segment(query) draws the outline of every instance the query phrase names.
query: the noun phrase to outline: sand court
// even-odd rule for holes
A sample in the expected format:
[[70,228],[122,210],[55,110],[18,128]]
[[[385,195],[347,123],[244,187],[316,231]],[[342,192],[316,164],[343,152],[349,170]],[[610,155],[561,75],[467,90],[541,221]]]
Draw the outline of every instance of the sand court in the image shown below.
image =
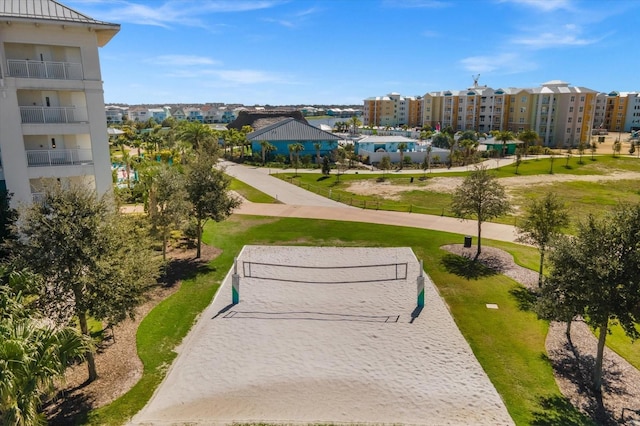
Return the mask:
[[164,381],[144,409],[134,417],[132,424],[229,424],[235,422],[308,423],[442,424],[513,425],[502,401],[457,328],[446,306],[427,276],[425,282],[425,308],[416,310],[417,293],[416,280],[421,266],[410,248],[354,248],[246,246],[238,256],[238,273],[240,277],[240,302],[232,305],[232,279],[229,273],[211,305],[205,310],[179,349],[179,353]]

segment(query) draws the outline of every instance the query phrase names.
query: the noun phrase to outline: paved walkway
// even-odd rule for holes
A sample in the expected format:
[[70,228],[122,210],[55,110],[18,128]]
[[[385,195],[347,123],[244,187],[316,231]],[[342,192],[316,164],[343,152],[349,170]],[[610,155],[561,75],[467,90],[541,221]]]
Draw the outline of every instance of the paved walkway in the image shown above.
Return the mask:
[[[456,233],[466,235],[477,236],[477,222],[473,220],[462,221],[458,219],[449,217],[400,212],[368,210],[348,206],[310,192],[271,176],[269,169],[240,165],[235,163],[223,162],[228,174],[278,199],[284,204],[273,204],[253,203],[246,200],[235,212],[236,214],[281,217],[287,217],[349,221],[411,227]],[[482,226],[482,237],[486,238],[510,242],[515,242],[516,235],[513,226],[486,222]]]

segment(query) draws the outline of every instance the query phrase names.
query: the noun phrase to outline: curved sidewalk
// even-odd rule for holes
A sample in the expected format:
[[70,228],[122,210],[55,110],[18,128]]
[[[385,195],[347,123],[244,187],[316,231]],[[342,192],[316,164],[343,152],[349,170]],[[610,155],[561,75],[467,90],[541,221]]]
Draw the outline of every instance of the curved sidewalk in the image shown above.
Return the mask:
[[[277,199],[284,204],[275,204],[253,203],[245,200],[241,206],[235,211],[235,214],[281,217],[288,217],[348,221],[410,227],[448,232],[466,235],[477,236],[477,221],[473,220],[462,221],[457,218],[400,212],[361,209],[349,206],[326,198],[285,182],[270,175],[269,169],[241,165],[226,161],[221,163],[226,169],[226,173]],[[482,226],[482,236],[485,238],[510,242],[515,242],[516,234],[513,226],[486,222]]]

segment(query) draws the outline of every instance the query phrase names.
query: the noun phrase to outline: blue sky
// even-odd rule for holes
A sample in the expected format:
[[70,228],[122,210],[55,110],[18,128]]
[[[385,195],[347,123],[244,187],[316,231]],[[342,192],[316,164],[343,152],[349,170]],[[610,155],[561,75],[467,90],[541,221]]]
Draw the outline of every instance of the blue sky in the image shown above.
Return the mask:
[[364,98],[395,92],[410,96],[441,90],[462,90],[472,85],[472,75],[480,74],[479,83],[494,87],[535,87],[546,81],[558,79],[599,91],[639,91],[640,54],[637,48],[640,19],[640,0],[322,0],[60,0],[66,5],[97,19],[121,24],[121,30],[100,52],[106,103],[193,103],[220,102],[250,105],[327,104],[361,104]]

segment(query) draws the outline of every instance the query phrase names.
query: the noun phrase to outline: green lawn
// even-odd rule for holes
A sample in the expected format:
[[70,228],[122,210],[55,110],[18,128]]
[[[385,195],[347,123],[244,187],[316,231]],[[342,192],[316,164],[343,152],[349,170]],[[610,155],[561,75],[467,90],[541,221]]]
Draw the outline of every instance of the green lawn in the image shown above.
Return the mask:
[[279,201],[272,197],[239,180],[232,178],[230,186],[231,190],[235,191],[250,202],[259,203],[279,203]]
[[[591,424],[566,403],[555,384],[551,367],[545,356],[544,342],[548,323],[536,319],[534,314],[519,309],[518,297],[520,286],[504,276],[492,276],[470,281],[447,271],[442,260],[447,253],[439,249],[440,245],[459,242],[459,235],[410,228],[317,220],[234,216],[224,222],[207,224],[203,241],[223,249],[222,255],[210,263],[210,270],[184,282],[179,291],[160,304],[143,321],[138,332],[138,350],[145,367],[142,379],[131,391],[110,405],[91,413],[89,419],[90,424],[122,424],[144,406],[162,379],[175,354],[172,350],[186,334],[198,313],[208,304],[241,247],[246,244],[266,244],[332,246],[411,246],[418,258],[424,260],[425,268],[435,282],[450,308],[460,329],[506,404],[509,412],[517,424]],[[535,249],[500,242],[500,247],[512,250],[520,264],[535,265]],[[484,303],[497,303],[501,309],[488,312]]]
[[[294,173],[280,173],[275,176],[311,191],[344,203],[362,208],[409,212],[426,214],[454,216],[450,209],[451,194],[429,190],[430,177],[456,177],[466,176],[469,172],[460,172],[441,174],[433,173],[423,182],[423,171],[416,171],[415,175],[387,173],[385,183],[377,182],[379,175],[349,173],[338,178],[335,174],[325,177],[318,173],[301,173],[294,177]],[[579,181],[532,184],[525,187],[518,187],[509,191],[515,207],[526,206],[529,200],[542,196],[549,191],[555,191],[566,204],[573,224],[584,218],[590,213],[599,213],[621,202],[640,202],[640,191],[634,181],[626,180],[594,182]],[[569,168],[565,167],[566,159],[558,156],[554,161],[554,175],[562,174],[603,176],[610,173],[630,171],[640,172],[640,160],[634,157],[626,157],[598,156],[592,161],[589,155],[582,158],[582,165],[578,156],[574,154],[569,161]],[[551,161],[549,158],[537,159],[531,157],[519,166],[519,175],[515,175],[515,164],[504,166],[493,171],[498,178],[511,178],[518,176],[549,175]],[[372,195],[358,194],[356,190],[350,190],[350,186],[358,181],[367,181],[369,185],[380,188],[379,193]],[[497,218],[495,222],[513,225],[517,224],[518,217],[524,213],[519,207],[513,214]],[[382,195],[383,191],[390,186],[401,187],[394,195]]]
[[[607,336],[607,346],[624,358],[632,365],[636,368],[640,370],[640,341],[632,342],[625,334],[622,328],[618,325],[614,325],[610,327],[611,334]],[[636,327],[640,330],[640,325]]]

